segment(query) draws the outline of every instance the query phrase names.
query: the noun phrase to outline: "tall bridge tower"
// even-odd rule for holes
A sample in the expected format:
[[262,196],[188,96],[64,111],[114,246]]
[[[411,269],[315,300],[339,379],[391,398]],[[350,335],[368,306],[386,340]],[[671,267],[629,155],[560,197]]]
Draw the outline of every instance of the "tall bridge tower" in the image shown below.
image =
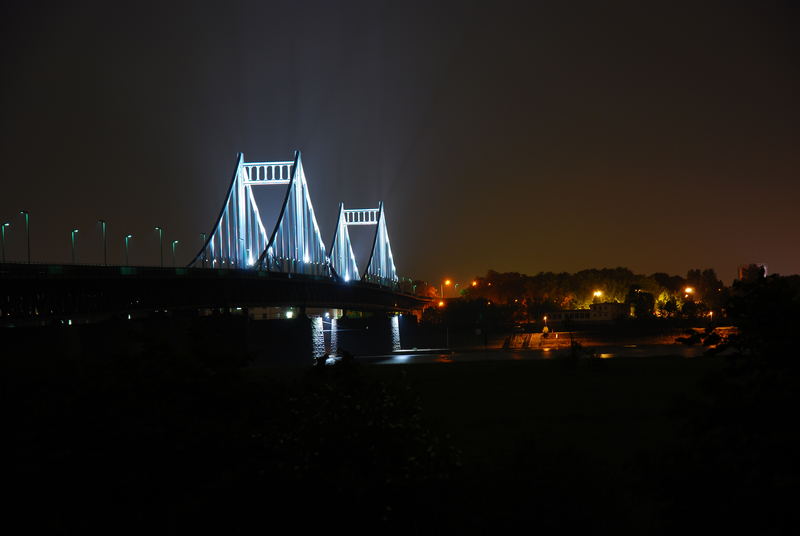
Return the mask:
[[[330,263],[314,212],[302,163],[300,151],[296,151],[294,161],[262,162],[245,162],[243,154],[239,154],[231,183],[215,226],[190,266],[264,269],[270,271],[311,275],[331,275]],[[277,222],[269,235],[262,220],[253,192],[254,187],[274,186],[289,185]]]

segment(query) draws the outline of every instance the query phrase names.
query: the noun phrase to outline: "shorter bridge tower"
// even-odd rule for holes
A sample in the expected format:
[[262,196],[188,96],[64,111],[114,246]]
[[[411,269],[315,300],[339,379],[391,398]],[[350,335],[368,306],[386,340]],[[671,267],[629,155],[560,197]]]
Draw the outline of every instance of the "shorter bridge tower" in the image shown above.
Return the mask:
[[[333,242],[331,256],[331,264],[335,272],[345,281],[358,280],[389,286],[397,285],[398,280],[387,229],[383,201],[377,208],[363,209],[345,209],[344,204],[340,203],[338,220]],[[369,260],[363,274],[359,276],[358,269],[349,234],[348,227],[354,225],[366,225],[377,226]]]

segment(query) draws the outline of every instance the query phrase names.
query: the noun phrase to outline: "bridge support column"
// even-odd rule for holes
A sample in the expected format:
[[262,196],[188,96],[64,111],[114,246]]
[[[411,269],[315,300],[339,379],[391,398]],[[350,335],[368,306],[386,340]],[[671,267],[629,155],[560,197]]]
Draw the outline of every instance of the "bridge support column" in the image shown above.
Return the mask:
[[341,317],[343,313],[341,309],[332,309],[306,308],[306,314],[311,321],[311,332],[313,357],[319,357],[327,354],[336,355],[338,347],[337,319]]
[[392,351],[398,351],[401,349],[400,332],[399,322],[400,316],[399,314],[391,314],[389,319],[390,323],[391,345]]
[[330,341],[329,352],[334,355],[336,355],[338,350],[338,335],[337,328],[338,320],[334,315],[330,320]]
[[403,320],[397,313],[359,313],[354,311],[339,319],[337,327],[343,330],[337,334],[338,347],[355,355],[383,355],[401,349],[401,331]]
[[325,355],[325,347],[324,326],[322,317],[318,316],[310,316],[311,324],[312,357],[316,358]]

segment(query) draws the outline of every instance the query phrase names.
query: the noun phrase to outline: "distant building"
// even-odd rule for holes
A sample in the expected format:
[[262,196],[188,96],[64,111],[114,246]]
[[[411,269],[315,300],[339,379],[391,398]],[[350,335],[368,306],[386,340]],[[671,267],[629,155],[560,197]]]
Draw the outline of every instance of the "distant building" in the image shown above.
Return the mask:
[[591,317],[593,322],[612,322],[625,317],[629,315],[629,306],[623,303],[609,302],[605,303],[595,303],[590,305]]
[[578,323],[610,323],[615,321],[628,315],[629,309],[626,304],[611,302],[605,303],[595,303],[591,304],[589,309],[580,309],[556,311],[547,314],[548,323],[561,323],[566,321]]

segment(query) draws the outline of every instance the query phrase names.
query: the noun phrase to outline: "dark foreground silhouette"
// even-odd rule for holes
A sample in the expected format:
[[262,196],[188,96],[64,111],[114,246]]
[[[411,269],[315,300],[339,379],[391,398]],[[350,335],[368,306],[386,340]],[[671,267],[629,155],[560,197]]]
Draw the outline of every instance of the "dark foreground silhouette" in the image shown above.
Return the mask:
[[[587,357],[547,362],[381,367],[358,366],[348,359],[342,365],[253,371],[218,360],[199,359],[153,348],[136,356],[94,354],[67,358],[56,353],[3,355],[4,433],[8,521],[57,532],[147,532],[311,530],[416,534],[438,532],[484,533],[518,531],[670,534],[689,527],[715,532],[781,534],[796,528],[798,376],[792,336],[780,331],[797,320],[796,297],[773,280],[743,291],[740,351],[735,358],[604,361]],[[751,312],[768,302],[776,318],[763,327]]]

